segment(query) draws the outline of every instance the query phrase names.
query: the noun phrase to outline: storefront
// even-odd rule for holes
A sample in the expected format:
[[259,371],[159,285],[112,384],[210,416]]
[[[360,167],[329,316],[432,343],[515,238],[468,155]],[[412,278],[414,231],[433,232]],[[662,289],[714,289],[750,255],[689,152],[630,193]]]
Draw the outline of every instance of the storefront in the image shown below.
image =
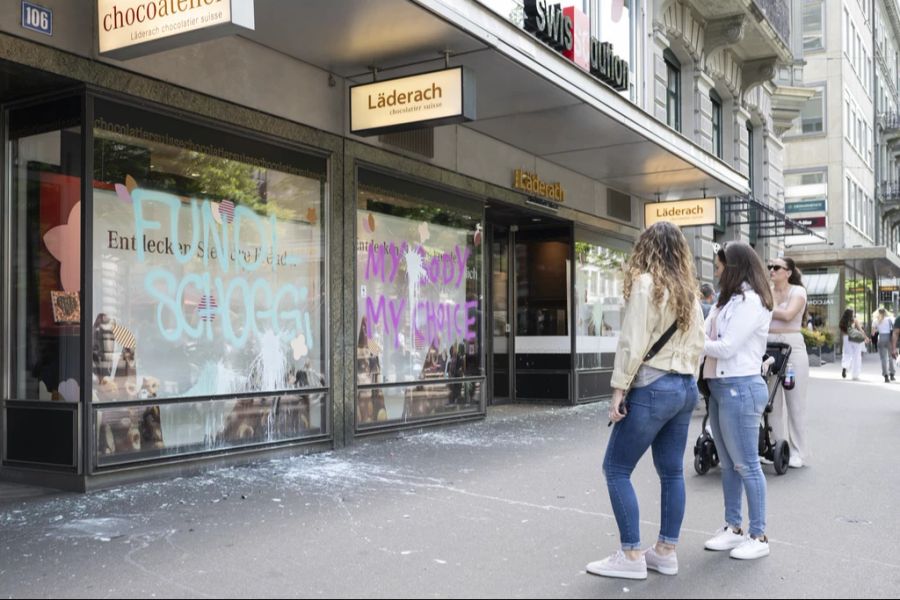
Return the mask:
[[10,156],[8,222],[4,238],[9,240],[8,341],[10,376],[5,395],[5,465],[42,465],[93,473],[111,467],[239,448],[330,439],[331,425],[326,229],[329,218],[329,161],[325,152],[234,131],[191,115],[189,120],[159,107],[138,106],[135,99],[82,91],[62,96],[11,103],[5,107]]
[[[552,79],[493,50],[463,56],[480,82],[479,118],[466,126],[426,127],[429,153],[350,132],[344,95],[359,78],[334,83],[332,75],[237,39],[169,52],[179,66],[165,82],[153,58],[118,65],[81,51],[82,32],[45,45],[9,34],[0,20],[0,107],[4,120],[0,299],[2,458],[0,478],[83,489],[279,454],[291,454],[345,446],[358,436],[483,418],[491,405],[507,402],[580,403],[607,397],[623,302],[621,268],[642,225],[642,199],[662,185],[679,198],[696,188],[741,191],[744,179],[719,163],[707,165],[696,147],[680,140],[605,86],[595,92],[615,96],[588,102]],[[295,97],[303,111],[281,105],[278,94],[291,77],[239,88],[214,76],[193,88],[193,78],[221,66],[221,47],[235,51],[234,67],[247,77],[277,59],[283,74],[324,76]],[[411,13],[448,35],[471,38],[412,4],[397,3],[392,10]],[[518,88],[509,92],[489,75],[514,69]],[[511,95],[539,99],[543,109],[509,103]],[[81,32],[78,19],[68,3],[52,3]],[[605,114],[611,100],[630,116],[627,120]],[[591,138],[605,140],[598,148],[582,148]],[[577,161],[555,157],[578,151]]]
[[802,250],[792,249],[790,255],[802,269],[809,296],[809,310],[817,329],[830,331],[840,346],[841,336],[838,329],[839,321],[845,310],[851,309],[867,331],[871,328],[874,313],[881,306],[895,311],[894,280],[900,273],[900,266],[894,254],[883,247]]

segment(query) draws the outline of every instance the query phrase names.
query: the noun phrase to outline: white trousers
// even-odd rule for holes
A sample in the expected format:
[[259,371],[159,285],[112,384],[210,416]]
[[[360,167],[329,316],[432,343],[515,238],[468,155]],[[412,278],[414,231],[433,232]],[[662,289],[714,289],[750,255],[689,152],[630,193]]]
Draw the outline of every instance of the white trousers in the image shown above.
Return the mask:
[[859,379],[862,365],[862,355],[866,345],[863,343],[850,342],[847,335],[843,335],[842,368],[849,370],[852,379]]
[[773,403],[773,410],[768,421],[772,428],[774,437],[779,440],[787,440],[790,446],[792,456],[797,456],[805,462],[809,456],[806,431],[807,395],[809,375],[809,360],[803,336],[799,333],[769,334],[768,341],[788,344],[792,347],[789,362],[793,367],[795,374],[795,384],[792,390],[786,390],[779,383]]

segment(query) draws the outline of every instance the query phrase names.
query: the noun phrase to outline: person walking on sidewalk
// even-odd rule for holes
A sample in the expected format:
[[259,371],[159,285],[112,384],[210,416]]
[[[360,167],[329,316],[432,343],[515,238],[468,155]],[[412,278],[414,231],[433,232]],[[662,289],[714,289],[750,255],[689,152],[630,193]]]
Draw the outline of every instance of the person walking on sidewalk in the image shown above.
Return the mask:
[[[725,508],[725,526],[704,544],[707,549],[717,551],[730,551],[730,557],[738,559],[755,559],[769,555],[769,545],[766,535],[766,482],[760,464],[758,450],[758,434],[761,417],[768,400],[768,391],[765,381],[759,376],[772,316],[773,298],[768,278],[762,263],[751,246],[743,242],[731,242],[725,249],[726,267],[722,277],[719,300],[706,322],[705,360],[703,376],[707,379],[710,391],[709,404],[710,422],[722,468],[722,484]],[[749,515],[749,536],[744,536],[742,526],[742,489],[746,492]]]
[[806,441],[806,424],[807,394],[809,375],[809,360],[801,328],[807,308],[807,293],[802,281],[802,274],[792,259],[786,257],[771,260],[768,265],[769,275],[772,282],[775,306],[769,331],[768,342],[785,343],[791,346],[790,362],[795,372],[794,387],[788,391],[777,381],[772,384],[778,386],[771,416],[771,425],[777,438],[787,440],[790,446],[789,467],[801,468],[809,456]]
[[882,373],[885,383],[895,380],[895,368],[892,355],[892,335],[894,328],[894,319],[887,312],[884,307],[877,309],[875,321],[872,328],[872,332],[873,338],[877,333],[877,347],[881,362],[882,369]]
[[843,335],[842,360],[842,377],[846,379],[848,368],[852,379],[857,382],[860,378],[862,358],[867,338],[852,309],[848,308],[844,312],[839,323],[839,328]]
[[900,344],[900,319],[895,318],[894,323],[894,328],[892,332],[891,339],[892,357],[897,360],[898,356],[898,344]]
[[[685,490],[683,464],[691,415],[699,397],[695,379],[703,344],[703,319],[697,292],[694,262],[688,243],[678,227],[668,222],[658,222],[643,232],[627,265],[624,281],[624,317],[615,357],[612,379],[613,396],[609,411],[610,423],[615,423],[607,446],[603,467],[611,503],[620,534],[621,549],[607,558],[587,564],[586,571],[596,575],[633,579],[646,579],[648,568],[667,575],[677,575],[678,565],[675,548],[678,542],[685,508]],[[652,448],[652,455],[661,486],[661,525],[656,545],[641,551],[639,505],[630,477],[637,464],[648,448]]]

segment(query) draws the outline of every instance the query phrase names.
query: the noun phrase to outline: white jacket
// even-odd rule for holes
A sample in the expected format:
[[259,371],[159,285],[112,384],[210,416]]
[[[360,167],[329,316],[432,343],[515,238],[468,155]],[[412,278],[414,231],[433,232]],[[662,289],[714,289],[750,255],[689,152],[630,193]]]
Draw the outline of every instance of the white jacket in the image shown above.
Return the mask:
[[[713,307],[706,321],[706,340],[704,344],[704,355],[717,359],[715,377],[720,378],[759,375],[761,363],[766,350],[767,338],[772,317],[772,311],[766,308],[757,293],[745,283],[742,289],[744,294],[734,294],[723,308]],[[717,335],[715,340],[711,339],[712,320],[715,319]]]

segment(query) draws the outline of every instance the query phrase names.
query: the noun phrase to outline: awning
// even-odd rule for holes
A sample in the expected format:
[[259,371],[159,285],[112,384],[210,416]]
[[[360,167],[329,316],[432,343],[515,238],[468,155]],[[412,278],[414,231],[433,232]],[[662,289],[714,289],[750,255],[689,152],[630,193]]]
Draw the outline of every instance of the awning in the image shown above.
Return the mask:
[[808,295],[813,296],[832,295],[835,291],[839,281],[840,273],[815,273],[813,274],[803,274],[803,281]]
[[733,226],[751,225],[757,227],[757,238],[785,238],[795,236],[807,236],[813,240],[817,240],[823,243],[829,241],[825,236],[789,217],[784,212],[759,201],[750,196],[734,196],[722,198],[722,205],[727,221],[726,225]]
[[[477,119],[463,126],[554,164],[638,197],[670,199],[748,193],[747,177],[664,124],[502,16],[476,2],[381,0],[374,2],[311,0],[290,3],[271,0],[257,0],[256,31],[242,36],[357,83],[372,81],[371,66],[379,67],[383,79],[443,68],[442,50],[450,51],[452,66],[463,65],[475,74],[477,89]],[[508,151],[510,160],[525,160]]]
[[794,259],[799,266],[804,267],[844,266],[852,268],[868,277],[876,278],[885,277],[900,277],[900,258],[884,246],[870,247],[840,248],[832,246],[801,250],[793,247],[787,251],[787,255]]

